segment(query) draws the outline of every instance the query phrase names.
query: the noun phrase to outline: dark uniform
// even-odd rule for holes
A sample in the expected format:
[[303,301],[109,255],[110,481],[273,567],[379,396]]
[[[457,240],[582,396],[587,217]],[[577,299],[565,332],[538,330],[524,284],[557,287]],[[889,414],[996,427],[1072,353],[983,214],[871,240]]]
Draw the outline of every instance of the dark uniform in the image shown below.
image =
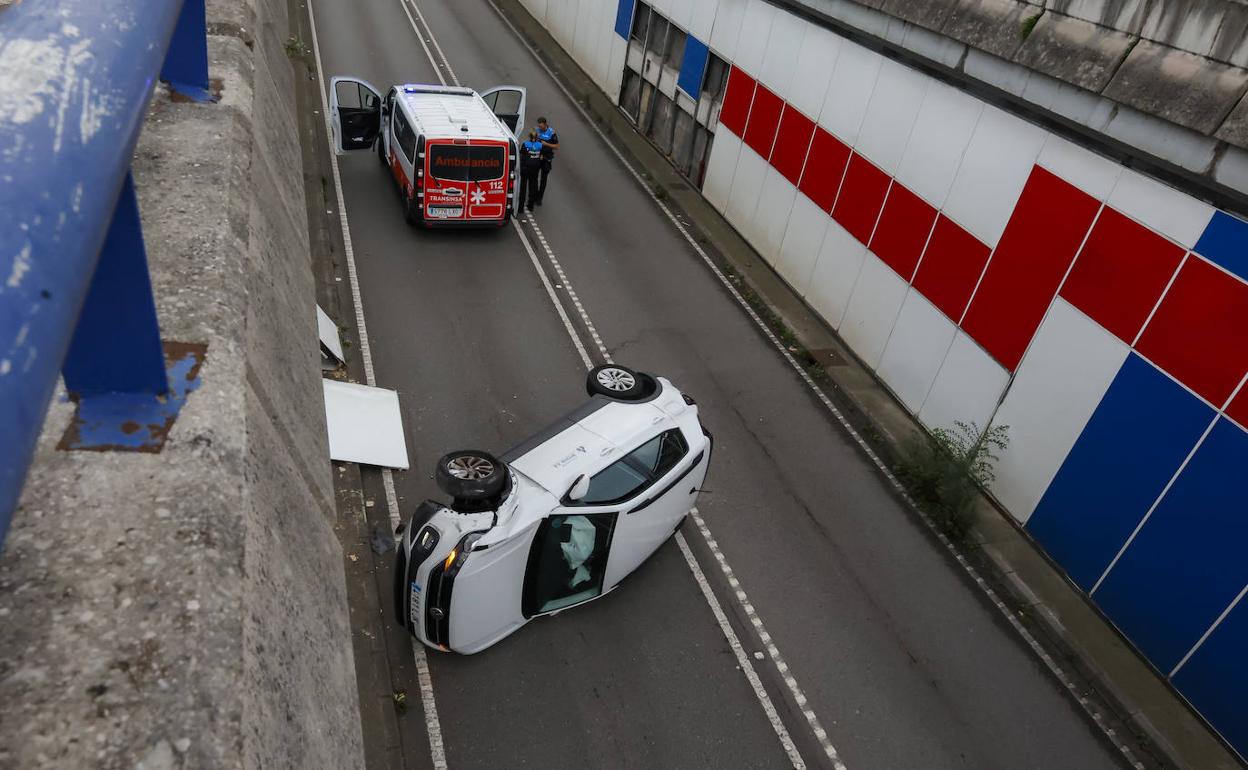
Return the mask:
[[538,195],[538,177],[543,163],[542,156],[543,146],[539,141],[530,140],[522,143],[520,147],[520,168],[521,180],[517,207],[519,212],[523,212],[527,208],[530,212],[534,206],[534,202]]
[[536,204],[541,206],[546,186],[547,178],[551,169],[555,152],[555,148],[559,143],[559,137],[552,127],[548,125],[545,129],[538,131],[538,138],[542,143],[541,155],[542,159],[541,164],[540,177],[537,187]]

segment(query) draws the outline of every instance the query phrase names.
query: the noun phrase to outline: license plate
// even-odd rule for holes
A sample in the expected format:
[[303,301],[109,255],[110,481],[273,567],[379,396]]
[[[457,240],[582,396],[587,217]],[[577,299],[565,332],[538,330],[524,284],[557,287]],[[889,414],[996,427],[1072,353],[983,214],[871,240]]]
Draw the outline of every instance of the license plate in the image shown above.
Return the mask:
[[409,619],[412,628],[420,629],[420,613],[421,591],[420,587],[413,581],[411,584],[411,597],[409,613]]
[[463,215],[463,206],[430,206],[428,210],[430,218],[461,218]]

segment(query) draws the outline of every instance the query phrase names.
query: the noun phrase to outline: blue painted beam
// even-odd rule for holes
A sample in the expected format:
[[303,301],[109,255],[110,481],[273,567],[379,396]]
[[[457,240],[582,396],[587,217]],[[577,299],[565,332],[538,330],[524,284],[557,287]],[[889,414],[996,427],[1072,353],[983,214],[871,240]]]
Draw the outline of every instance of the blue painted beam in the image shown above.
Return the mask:
[[168,83],[172,89],[199,102],[215,101],[209,90],[205,0],[184,0],[169,49],[160,73],[160,78]]
[[74,333],[126,176],[155,80],[164,60],[182,7],[178,0],[41,0],[10,5],[0,16],[0,204],[0,437],[0,539],[8,525],[60,370]]

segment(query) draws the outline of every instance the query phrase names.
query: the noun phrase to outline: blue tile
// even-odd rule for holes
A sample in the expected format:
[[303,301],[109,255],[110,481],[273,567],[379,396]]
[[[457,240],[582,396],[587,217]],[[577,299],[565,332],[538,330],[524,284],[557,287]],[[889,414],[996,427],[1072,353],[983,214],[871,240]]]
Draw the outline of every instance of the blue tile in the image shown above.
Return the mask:
[[709,53],[709,49],[705,43],[691,35],[687,37],[677,85],[687,94],[697,100],[700,91]]
[[1028,521],[1027,530],[1062,567],[1076,584],[1087,591],[1095,584],[1214,417],[1212,409],[1134,353],[1128,357]]
[[1248,222],[1218,210],[1213,216],[1195,247],[1195,251],[1215,263],[1248,281]]
[[627,41],[631,28],[635,0],[618,0],[617,10],[617,14],[615,22],[615,33]]
[[1248,600],[1241,600],[1174,677],[1173,684],[1239,754],[1242,760],[1248,761],[1248,710],[1244,706],[1244,694],[1248,692]]
[[1248,582],[1248,472],[1248,433],[1226,419],[1219,420],[1125,553],[1092,598],[1135,645],[1162,671],[1170,671]]

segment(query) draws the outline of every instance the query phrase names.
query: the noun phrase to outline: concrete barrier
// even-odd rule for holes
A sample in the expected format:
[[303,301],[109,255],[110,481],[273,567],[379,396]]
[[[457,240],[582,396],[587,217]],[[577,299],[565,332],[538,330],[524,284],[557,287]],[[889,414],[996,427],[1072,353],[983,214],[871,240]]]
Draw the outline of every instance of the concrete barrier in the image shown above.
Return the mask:
[[345,768],[362,766],[363,753],[341,552],[332,525],[335,515],[322,403],[315,311],[291,67],[284,46],[288,36],[287,5],[279,0],[217,0],[208,5],[210,74],[221,101],[202,105],[174,99],[159,85],[133,163],[163,339],[207,345],[198,388],[191,394],[160,454],[57,451],[73,407],[61,397],[53,401],[0,567],[0,767],[258,767]]

